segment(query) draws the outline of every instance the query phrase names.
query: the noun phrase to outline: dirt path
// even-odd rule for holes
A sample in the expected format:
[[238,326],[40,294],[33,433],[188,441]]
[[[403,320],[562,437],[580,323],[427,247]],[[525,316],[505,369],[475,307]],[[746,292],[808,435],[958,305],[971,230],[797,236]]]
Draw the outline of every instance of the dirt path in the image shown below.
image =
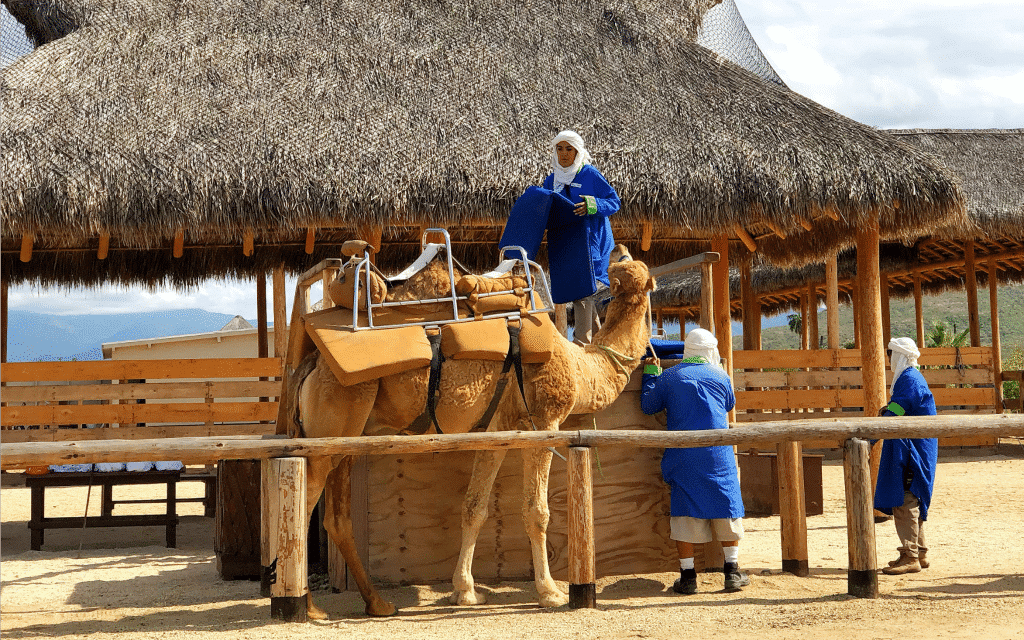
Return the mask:
[[[260,598],[258,583],[218,580],[212,546],[212,520],[201,518],[199,504],[183,504],[181,512],[189,515],[178,529],[179,549],[164,549],[161,528],[95,529],[83,530],[47,531],[46,552],[29,552],[27,489],[5,486],[0,494],[2,529],[0,628],[5,638],[156,638],[174,640],[318,638],[678,638],[682,637],[831,639],[838,638],[1024,638],[1024,549],[1019,542],[1024,518],[1024,449],[1020,457],[942,458],[929,523],[931,569],[903,577],[880,576],[880,599],[858,600],[845,595],[847,554],[842,466],[827,460],[823,469],[824,515],[808,519],[811,577],[803,578],[780,574],[779,518],[747,518],[740,563],[752,573],[752,585],[740,593],[722,594],[720,574],[702,574],[699,594],[683,598],[670,592],[673,573],[609,577],[598,581],[598,610],[537,609],[531,582],[482,585],[490,604],[460,609],[447,603],[451,584],[387,589],[383,593],[402,608],[399,616],[386,620],[368,619],[356,593],[317,592],[317,600],[333,618],[328,623],[280,624],[269,619],[269,600]],[[84,489],[53,490],[51,515],[79,515],[85,504]],[[896,537],[891,522],[877,526],[879,563],[895,558]],[[139,493],[160,491],[152,487],[137,487]],[[202,490],[191,482],[180,491]]]

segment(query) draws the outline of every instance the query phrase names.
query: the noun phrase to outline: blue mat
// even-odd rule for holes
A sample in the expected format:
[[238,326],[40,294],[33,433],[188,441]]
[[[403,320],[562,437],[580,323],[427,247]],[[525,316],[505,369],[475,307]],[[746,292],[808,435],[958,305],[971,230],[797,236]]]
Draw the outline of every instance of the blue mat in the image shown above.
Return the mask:
[[518,198],[511,211],[499,243],[499,247],[514,246],[523,246],[531,260],[535,259],[546,230],[548,241],[548,256],[552,298],[554,303],[563,304],[584,298],[596,292],[593,269],[593,265],[584,218],[573,214],[573,203],[567,198],[550,190],[532,185]]
[[[651,345],[654,349],[655,355],[660,359],[682,359],[684,356],[684,342],[676,340],[668,340],[652,338]],[[650,348],[648,348],[646,356],[651,357]]]

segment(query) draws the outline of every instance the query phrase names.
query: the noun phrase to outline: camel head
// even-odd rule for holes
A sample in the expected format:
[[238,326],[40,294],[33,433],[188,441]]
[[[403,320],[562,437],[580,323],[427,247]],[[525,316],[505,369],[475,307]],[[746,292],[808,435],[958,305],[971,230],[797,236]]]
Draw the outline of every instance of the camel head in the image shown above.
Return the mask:
[[655,289],[655,283],[654,278],[650,276],[647,265],[641,261],[631,260],[613,263],[609,268],[610,292],[616,297],[631,297],[644,296]]
[[633,259],[629,250],[625,245],[620,243],[621,244],[616,244],[609,256],[609,265],[610,265],[620,262],[631,261]]

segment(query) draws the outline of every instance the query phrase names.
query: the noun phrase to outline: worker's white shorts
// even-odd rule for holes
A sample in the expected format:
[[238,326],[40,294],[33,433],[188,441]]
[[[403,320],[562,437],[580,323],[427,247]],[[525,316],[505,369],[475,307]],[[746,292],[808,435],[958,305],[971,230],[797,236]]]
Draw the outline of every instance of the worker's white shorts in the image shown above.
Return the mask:
[[684,516],[670,517],[671,539],[694,544],[708,543],[712,541],[713,532],[718,541],[726,542],[742,540],[744,534],[742,518],[732,518],[702,519]]

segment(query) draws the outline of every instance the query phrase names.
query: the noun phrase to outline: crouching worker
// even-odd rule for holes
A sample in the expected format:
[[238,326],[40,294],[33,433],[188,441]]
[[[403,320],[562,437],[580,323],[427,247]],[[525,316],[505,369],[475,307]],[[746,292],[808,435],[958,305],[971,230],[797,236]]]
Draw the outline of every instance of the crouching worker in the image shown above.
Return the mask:
[[[875,508],[893,517],[901,545],[898,549],[900,556],[883,569],[883,573],[893,575],[918,572],[928,567],[924,528],[933,489],[937,460],[937,438],[905,438],[885,440],[883,444],[875,493]],[[918,368],[917,359],[921,353],[912,339],[904,337],[891,340],[888,346],[891,351],[890,364],[893,376],[890,403],[878,413],[883,416],[919,416],[936,414],[934,398]]]
[[[698,590],[694,562],[694,544],[712,542],[712,532],[721,542],[725,558],[724,587],[726,591],[738,591],[749,584],[749,579],[738,565],[739,540],[743,537],[742,517],[744,513],[734,452],[731,446],[665,449],[662,461],[662,476],[671,489],[671,538],[676,541],[681,573],[673,588],[679,594],[693,594]],[[646,415],[665,410],[668,430],[728,429],[727,414],[736,403],[730,379],[720,366],[716,338],[705,329],[695,329],[686,336],[683,362],[662,372],[656,364],[645,361],[641,406]]]

